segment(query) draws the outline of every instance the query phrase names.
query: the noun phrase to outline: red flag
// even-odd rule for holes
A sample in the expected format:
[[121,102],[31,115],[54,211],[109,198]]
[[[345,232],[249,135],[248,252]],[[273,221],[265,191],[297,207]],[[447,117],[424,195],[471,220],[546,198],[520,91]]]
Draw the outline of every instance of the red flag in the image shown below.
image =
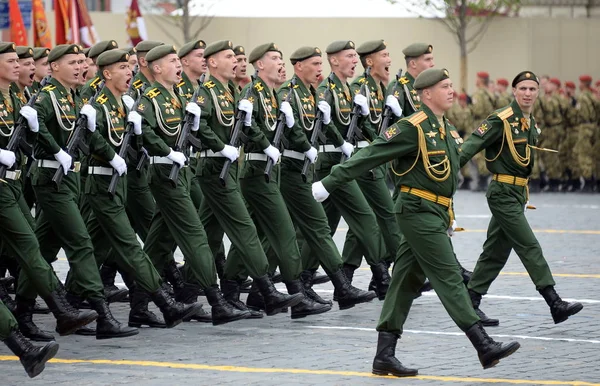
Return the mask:
[[147,39],[147,34],[145,26],[144,20],[139,9],[138,0],[132,0],[126,16],[126,30],[129,37],[130,42],[134,47],[140,42]]
[[9,0],[9,9],[10,31],[10,40],[19,46],[27,46],[27,33],[23,21],[22,15],[17,0]]
[[33,0],[32,6],[33,10],[34,42],[34,46],[41,47],[52,48],[52,44],[50,31],[48,28],[47,20],[44,7],[44,4],[42,0]]
[[55,14],[56,36],[56,45],[63,44],[70,42],[68,37],[69,29],[70,25],[68,16],[69,12],[69,0],[55,0]]

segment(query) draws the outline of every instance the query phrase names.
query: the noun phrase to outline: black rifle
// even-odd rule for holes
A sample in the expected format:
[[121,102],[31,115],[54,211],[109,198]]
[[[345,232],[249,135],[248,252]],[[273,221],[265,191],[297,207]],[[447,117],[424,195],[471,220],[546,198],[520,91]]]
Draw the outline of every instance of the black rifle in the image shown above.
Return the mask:
[[[85,133],[87,130],[87,122],[88,118],[80,113],[75,123],[74,128],[71,134],[66,147],[66,151],[73,159],[78,151],[81,150],[85,155],[89,155],[89,149],[84,140]],[[64,169],[61,163],[57,169],[52,179],[52,180],[55,185],[56,190],[59,190],[64,176]],[[97,88],[95,93],[92,98],[88,102],[89,105],[93,104],[104,88],[104,81],[101,81]]]
[[[238,109],[237,113],[235,117],[235,123],[233,131],[231,136],[229,145],[234,147],[238,147],[240,139],[244,143],[246,137],[242,130],[246,116],[246,112]],[[223,187],[227,186],[226,185],[227,178],[232,161],[230,159],[226,159],[219,177],[220,182]],[[252,78],[251,84],[249,85],[243,98],[241,99],[248,99],[254,87],[254,83],[257,78],[257,72]]]
[[[356,141],[362,139],[362,133],[359,132],[358,124],[358,120],[361,114],[361,107],[355,103],[351,115],[351,120],[347,132],[346,141],[356,147]],[[370,74],[371,67],[367,67],[363,75],[364,82],[361,86],[360,90],[360,94],[365,95],[368,91],[368,78]],[[340,163],[344,162],[349,158],[342,152]]]
[[[126,161],[131,148],[130,145],[131,140],[134,135],[133,124],[132,122],[127,122],[120,149],[119,150],[118,155]],[[121,176],[120,177],[119,173],[114,169],[109,186],[107,191],[111,199],[114,198],[116,190],[117,185]],[[141,99],[143,92],[144,85],[142,91],[137,98],[134,103],[130,111],[136,111]]]
[[[191,129],[193,125],[195,117],[192,113],[186,112],[180,134],[173,150],[179,152],[184,152],[189,148],[190,144],[199,149],[201,148],[201,144],[199,140],[191,135]],[[178,163],[174,162],[169,175],[169,180],[174,189],[177,185],[179,172],[181,167]],[[205,74],[203,74],[198,81],[198,86],[193,95],[191,101],[194,102],[198,99],[198,95],[205,78]]]
[[[14,126],[14,130],[10,139],[7,145],[6,150],[13,152],[17,152],[20,147],[23,147],[28,149],[27,153],[33,153],[33,149],[31,145],[26,142],[26,132],[29,128],[25,118],[20,113],[16,123]],[[26,106],[33,107],[42,89],[50,81],[50,76],[46,76],[41,82],[38,92],[33,95],[27,103]],[[6,165],[0,165],[0,179],[4,179],[8,168]],[[28,154],[28,157],[32,157],[32,154]]]
[[[386,105],[383,114],[382,120],[379,129],[378,134],[379,134],[386,130],[389,126],[391,117],[393,114],[390,107]],[[397,74],[396,77],[396,82],[393,87],[391,91],[390,95],[394,95],[395,93],[398,89],[400,83],[400,79],[402,75],[402,69],[400,69]]]
[[[283,151],[282,140],[283,131],[286,120],[285,114],[280,111],[277,122],[274,139],[272,145],[282,151]],[[274,162],[269,156],[267,162],[264,173],[266,182],[269,183],[272,170]],[[284,101],[289,103],[296,81],[295,76],[290,82],[290,90]]]
[[[326,144],[326,139],[322,132],[323,118],[323,112],[319,109],[314,120],[313,127],[310,142],[311,146],[318,149],[320,143]],[[333,72],[327,77],[327,88],[324,94],[324,99],[328,104],[331,94],[331,85],[333,84],[334,74]],[[307,176],[311,161],[308,157],[305,156],[304,163],[301,174],[303,182],[307,182]]]

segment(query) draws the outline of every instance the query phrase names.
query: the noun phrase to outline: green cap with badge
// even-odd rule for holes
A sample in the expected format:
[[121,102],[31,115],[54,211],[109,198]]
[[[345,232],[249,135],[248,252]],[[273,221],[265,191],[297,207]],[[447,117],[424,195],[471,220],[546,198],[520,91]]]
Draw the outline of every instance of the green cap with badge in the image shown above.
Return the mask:
[[405,58],[415,58],[425,54],[432,53],[433,49],[433,46],[429,44],[423,43],[415,43],[413,44],[412,44],[407,47],[402,51],[405,56]]
[[178,52],[178,54],[179,58],[183,58],[189,54],[194,50],[198,49],[202,49],[206,48],[206,43],[202,40],[198,39],[187,43],[182,46]]
[[98,56],[96,63],[100,67],[110,65],[116,63],[124,62],[127,63],[129,59],[129,53],[124,50],[116,49],[118,50],[112,50],[104,52]]
[[536,82],[539,86],[539,80],[538,78],[533,72],[529,71],[525,71],[521,72],[513,79],[512,84],[513,89],[519,83],[523,81],[530,80]]
[[282,53],[275,43],[266,43],[261,45],[260,45],[252,50],[248,58],[249,63],[253,63],[260,59],[268,52],[277,52],[281,54],[282,56]]
[[227,40],[221,40],[223,41],[219,41],[212,43],[206,47],[204,54],[204,57],[207,58],[219,52],[227,50],[233,50],[233,45],[231,41]]
[[345,40],[341,41],[335,41],[327,46],[326,51],[327,54],[335,54],[344,50],[353,49],[355,49],[355,45],[353,41]]
[[164,57],[170,54],[176,54],[177,52],[175,46],[169,45],[161,45],[152,49],[147,53],[146,58],[146,59],[149,63],[155,61]]
[[241,55],[245,55],[246,53],[246,52],[243,46],[239,45],[237,47],[236,45],[233,49],[235,56]]
[[420,73],[415,80],[414,85],[414,90],[420,90],[425,89],[431,87],[435,85],[441,81],[449,78],[449,73],[447,69],[442,69],[430,68]]
[[82,52],[86,57],[90,57],[88,56],[89,54],[89,52],[91,48],[92,47],[87,47],[89,48],[84,48],[82,51]]
[[312,57],[321,57],[323,52],[317,47],[304,46],[294,51],[290,57],[290,60],[293,66],[294,65],[299,62],[303,61]]
[[58,45],[51,50],[48,56],[48,60],[50,63],[58,60],[66,55],[73,54],[79,55],[82,52],[77,44],[62,44]]
[[16,52],[20,60],[21,59],[33,58],[34,52],[32,48],[27,46],[17,46],[16,48]]
[[0,54],[17,52],[16,51],[16,44],[12,42],[0,42]]
[[102,53],[109,50],[116,49],[118,48],[118,43],[114,40],[105,40],[107,41],[102,41],[92,46],[88,52],[87,56],[92,59],[96,58],[97,57]]
[[122,49],[128,52],[130,56],[132,55],[136,55],[137,52],[135,47],[129,47]]
[[385,50],[387,46],[385,41],[381,39],[382,40],[374,40],[366,42],[360,45],[356,50],[359,56],[366,56],[370,54]]
[[135,46],[136,52],[137,53],[146,53],[150,51],[152,49],[159,46],[164,45],[164,43],[156,41],[144,40],[139,43]]
[[49,56],[50,50],[49,48],[41,47],[36,47],[34,48],[33,49],[34,52],[33,57],[35,61]]

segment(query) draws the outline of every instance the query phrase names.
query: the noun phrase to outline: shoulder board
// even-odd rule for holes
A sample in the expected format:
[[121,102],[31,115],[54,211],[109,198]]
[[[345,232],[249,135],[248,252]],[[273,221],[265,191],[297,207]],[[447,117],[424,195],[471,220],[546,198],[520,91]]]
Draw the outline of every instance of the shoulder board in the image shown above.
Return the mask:
[[366,79],[364,77],[360,77],[362,78],[359,78],[358,83],[362,84],[365,83]]
[[214,87],[216,86],[214,82],[210,80],[208,81],[203,84],[205,86],[203,87],[209,88],[209,89]]
[[420,111],[410,116],[412,117],[407,118],[408,122],[415,126],[426,120],[427,120],[427,115],[425,112],[421,111]]
[[146,95],[147,96],[152,99],[159,95],[161,93],[158,88],[153,88],[151,89],[145,93]]
[[52,91],[56,89],[56,86],[52,85],[47,85],[41,90],[46,91]]
[[261,83],[262,82],[257,82],[254,84],[254,88],[258,91],[260,92],[264,90],[264,88]]
[[406,84],[410,82],[408,78],[404,77],[401,77],[399,80],[399,81],[402,85]]
[[94,88],[95,89],[98,85],[101,80],[100,77],[95,77],[92,81],[91,83],[90,81],[90,87]]
[[138,79],[133,82],[133,87],[136,89],[140,89],[143,85],[143,81],[140,79]]
[[[288,88],[292,88],[292,84],[293,83],[289,82],[288,83],[286,87]],[[296,83],[293,87],[295,89],[299,87],[298,83],[297,85]]]
[[512,116],[514,113],[512,109],[513,108],[509,106],[496,114],[500,119],[504,120]]
[[336,88],[336,84],[332,82],[331,81],[330,89],[332,90]]
[[98,103],[103,104],[107,102],[108,101],[108,97],[104,94],[101,94],[96,100]]
[[185,85],[185,81],[181,81],[176,87],[181,87]]

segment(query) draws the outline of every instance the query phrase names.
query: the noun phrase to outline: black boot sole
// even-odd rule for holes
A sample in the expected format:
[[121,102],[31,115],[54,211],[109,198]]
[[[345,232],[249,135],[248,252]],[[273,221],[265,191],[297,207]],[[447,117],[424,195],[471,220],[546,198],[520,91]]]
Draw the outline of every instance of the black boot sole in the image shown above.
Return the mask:
[[554,318],[553,316],[554,323],[557,324],[561,323],[567,320],[569,317],[574,315],[578,313],[583,309],[583,305],[579,303],[576,303],[572,308],[566,315],[563,315],[559,318]]
[[212,322],[213,326],[221,325],[227,323],[236,321],[246,319],[251,315],[249,311],[245,312],[246,311],[241,311],[239,315],[225,319],[216,320],[213,318]]
[[[63,326],[62,325],[60,329],[57,323],[56,331],[60,336],[64,336],[76,333],[76,331],[89,324],[97,320],[98,316],[95,312],[84,319],[80,319],[78,323],[73,323],[67,326]],[[85,335],[84,333],[80,335]]]
[[96,339],[99,340],[109,339],[116,338],[121,338],[133,336],[139,334],[139,330],[132,330],[134,331],[123,332],[114,334],[110,334],[100,333],[96,332]]
[[202,305],[198,303],[195,303],[193,307],[190,307],[186,313],[182,315],[183,316],[179,319],[169,321],[163,313],[163,318],[165,318],[165,321],[167,328],[172,328],[178,325],[184,321],[185,319],[191,320],[191,318],[198,310],[202,309]]
[[372,371],[373,375],[386,376],[391,375],[397,377],[409,377],[416,376],[418,375],[418,371],[410,372],[399,372],[394,370],[388,369],[389,370],[383,369],[377,369],[373,368]]
[[516,352],[520,347],[520,344],[517,342],[513,342],[508,344],[507,344],[506,348],[499,353],[499,355],[490,362],[485,364],[481,363],[484,369],[488,369],[493,367],[497,365],[500,361],[500,360],[509,356]]
[[338,305],[340,310],[344,310],[352,308],[356,305],[359,304],[366,303],[370,302],[376,298],[378,296],[374,293],[373,292],[370,296],[357,299],[356,301],[350,301],[346,303],[344,300],[340,301],[338,298]]
[[[288,300],[277,304],[273,306],[267,310],[265,310],[267,315],[270,316],[276,315],[278,313],[282,312],[282,309],[289,307],[292,307],[299,304],[304,298],[305,297],[301,294],[292,294],[294,295],[289,295],[290,297]],[[266,305],[265,303],[265,308],[267,308]]]
[[313,285],[317,285],[326,283],[331,281],[331,280],[328,275],[315,275],[312,282]]
[[167,325],[163,323],[155,323],[139,322],[135,322],[129,321],[128,324],[129,327],[140,328],[143,326],[146,326],[150,328],[159,328],[163,329],[167,328]]
[[26,369],[27,374],[31,378],[33,378],[40,374],[45,368],[46,362],[53,358],[57,353],[59,348],[59,344],[55,342],[51,342],[42,348],[41,353],[42,354],[41,358],[37,358],[38,362],[31,367]]
[[27,338],[32,341],[41,342],[51,342],[56,340],[52,335],[44,336],[40,335],[28,334],[23,333],[23,332],[21,329],[22,334]]
[[489,319],[485,320],[481,320],[482,325],[488,327],[494,327],[499,326],[499,320],[495,319]]
[[294,310],[292,307],[291,318],[292,319],[297,319],[304,318],[311,315],[316,315],[324,313],[329,311],[333,308],[330,306],[328,307],[323,307],[315,310],[302,312],[294,312]]

